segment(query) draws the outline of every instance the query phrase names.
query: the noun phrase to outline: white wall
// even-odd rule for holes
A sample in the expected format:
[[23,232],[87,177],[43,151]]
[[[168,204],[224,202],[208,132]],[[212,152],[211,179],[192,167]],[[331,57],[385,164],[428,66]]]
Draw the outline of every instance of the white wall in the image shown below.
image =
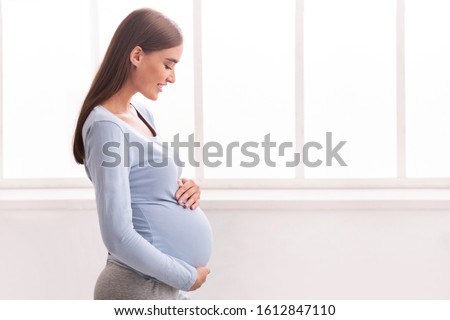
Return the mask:
[[[212,271],[207,282],[200,290],[191,294],[194,299],[450,299],[450,211],[444,208],[424,209],[377,209],[372,206],[367,209],[338,209],[272,208],[267,210],[221,209],[211,205],[206,212],[214,230],[214,250],[210,266]],[[0,213],[0,299],[91,299],[94,283],[105,262],[106,252],[101,241],[95,210],[91,208],[86,210],[74,209],[70,210],[52,209],[21,210],[3,207]]]

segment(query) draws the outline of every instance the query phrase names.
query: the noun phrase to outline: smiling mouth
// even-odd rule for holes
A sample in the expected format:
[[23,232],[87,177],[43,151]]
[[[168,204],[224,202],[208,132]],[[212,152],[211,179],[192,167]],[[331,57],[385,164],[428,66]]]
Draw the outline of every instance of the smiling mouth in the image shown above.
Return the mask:
[[162,91],[164,84],[159,84],[158,82],[157,86],[160,92],[162,92]]

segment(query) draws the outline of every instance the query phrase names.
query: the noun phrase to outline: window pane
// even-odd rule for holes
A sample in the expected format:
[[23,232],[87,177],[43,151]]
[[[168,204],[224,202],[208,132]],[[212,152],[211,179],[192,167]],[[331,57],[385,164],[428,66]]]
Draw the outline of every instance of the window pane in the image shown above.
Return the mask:
[[89,1],[11,1],[5,0],[2,7],[3,31],[3,86],[4,178],[37,178],[78,177],[85,176],[84,169],[80,166],[76,165],[72,155],[72,137],[76,117],[92,76],[92,59],[90,31]]
[[[164,92],[160,93],[157,101],[151,101],[140,95],[135,96],[149,107],[153,114],[159,134],[168,142],[173,141],[175,135],[179,133],[180,141],[188,141],[188,136],[194,132],[193,73],[193,16],[192,1],[178,0],[144,0],[122,1],[100,0],[99,5],[100,61],[104,55],[115,30],[123,19],[134,10],[145,7],[149,7],[159,11],[175,22],[181,29],[183,33],[183,52],[181,60],[176,66],[176,82],[165,87]],[[186,165],[183,169],[183,177],[195,178],[195,168],[189,165],[187,148],[180,148],[180,158]]]
[[407,0],[406,5],[405,21],[406,89],[406,116],[407,177],[450,177],[450,150],[448,141],[450,137],[450,39],[449,35],[450,25],[450,3],[446,0]]
[[[324,162],[318,167],[305,167],[306,178],[380,178],[396,176],[396,55],[396,2],[391,0],[305,0],[304,37],[305,142],[312,141],[319,142],[324,148],[320,150],[311,151],[310,162],[319,159]],[[332,132],[332,145],[333,149],[340,141],[347,141],[338,153],[348,166],[341,166],[334,158],[331,166],[326,166],[325,158],[326,132]]]
[[[277,143],[286,142],[295,143],[294,136],[294,35],[295,1],[249,0],[243,1],[234,0],[230,1],[202,1],[202,42],[204,125],[205,142],[218,142],[222,146],[223,156],[218,158],[210,158],[210,162],[221,161],[221,165],[215,168],[209,165],[205,167],[205,178],[291,178],[295,176],[295,167],[286,168],[286,162],[293,159],[286,157],[277,157],[279,147],[271,148],[270,160],[274,162],[277,167],[269,167],[266,162],[262,145],[265,135],[270,134],[270,140]],[[240,144],[231,151],[231,156],[226,156],[226,150],[234,140]],[[246,142],[258,143],[256,148],[249,144],[243,147],[256,156],[248,156],[241,149]],[[241,160],[254,166],[250,168],[240,166]],[[215,152],[216,148],[210,148],[209,152]],[[231,167],[225,166],[228,159]]]

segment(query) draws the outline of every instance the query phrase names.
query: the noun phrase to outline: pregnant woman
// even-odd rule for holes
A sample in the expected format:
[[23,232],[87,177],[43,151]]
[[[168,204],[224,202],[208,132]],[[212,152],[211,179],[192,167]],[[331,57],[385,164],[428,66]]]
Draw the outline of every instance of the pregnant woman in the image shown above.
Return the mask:
[[186,299],[184,292],[198,289],[205,281],[210,271],[206,266],[210,258],[212,237],[210,225],[203,211],[199,208],[200,190],[194,181],[181,178],[181,168],[173,161],[173,150],[164,147],[150,111],[145,106],[137,104],[132,98],[138,92],[149,99],[156,100],[165,85],[175,82],[175,66],[182,54],[182,34],[176,24],[155,10],[141,9],[132,12],[120,24],[113,37],[100,67],[82,106],[75,131],[73,150],[76,161],[84,165],[88,176],[94,185],[99,222],[103,241],[108,251],[107,263],[97,280],[94,292],[94,299]]

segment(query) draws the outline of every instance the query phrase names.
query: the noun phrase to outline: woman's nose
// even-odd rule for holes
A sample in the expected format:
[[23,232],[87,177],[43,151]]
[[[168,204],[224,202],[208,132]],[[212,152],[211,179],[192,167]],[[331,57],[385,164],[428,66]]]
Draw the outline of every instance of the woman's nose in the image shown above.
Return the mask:
[[172,71],[167,78],[167,82],[172,83],[174,83],[176,79],[175,74],[175,73],[176,72]]

